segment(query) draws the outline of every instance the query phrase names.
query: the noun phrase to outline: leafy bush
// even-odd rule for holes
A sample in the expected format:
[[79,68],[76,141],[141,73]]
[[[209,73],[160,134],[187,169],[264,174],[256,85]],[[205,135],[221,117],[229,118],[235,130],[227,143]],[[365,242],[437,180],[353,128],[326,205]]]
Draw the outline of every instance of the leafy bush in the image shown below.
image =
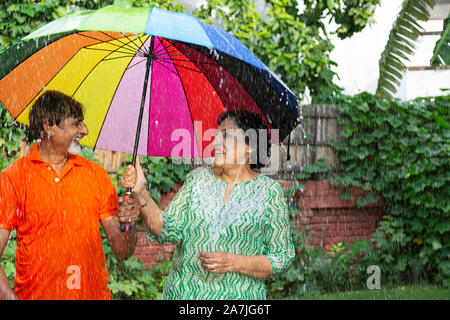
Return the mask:
[[105,253],[110,280],[108,284],[112,294],[112,299],[134,299],[157,300],[161,299],[162,290],[162,286],[166,278],[171,267],[171,263],[168,259],[148,269],[141,263],[139,259],[132,257],[124,261],[118,261],[115,256],[102,230],[102,238],[103,248]]
[[339,292],[365,288],[367,277],[366,269],[371,265],[376,264],[376,256],[368,240],[363,239],[355,241],[350,247],[344,242],[336,243],[328,252],[322,249],[311,245],[311,239],[308,227],[300,232],[295,222],[291,222],[291,232],[296,250],[296,256],[294,261],[286,272],[273,279],[267,280],[268,294],[268,299],[276,299],[295,296],[295,297],[332,292]]
[[[336,183],[347,188],[358,187],[373,191],[356,203],[359,206],[379,200],[378,193],[383,196],[389,216],[375,235],[377,244],[385,255],[385,262],[391,262],[390,270],[403,274],[403,280],[418,278],[408,276],[404,273],[422,270],[421,277],[431,282],[448,286],[450,282],[450,217],[450,95],[417,99],[407,102],[383,100],[367,93],[363,93],[352,97],[343,96],[336,105],[341,114],[339,121],[342,127],[341,138],[332,144],[343,167],[342,175],[331,179]],[[390,238],[397,248],[390,248],[385,241]]]
[[10,286],[14,288],[14,279],[16,271],[15,266],[15,257],[17,245],[16,240],[16,234],[15,230],[13,230],[10,235],[9,241],[4,251],[0,261],[1,262],[1,266],[3,269],[9,281]]
[[[343,96],[332,99],[340,112],[338,122],[341,127],[341,138],[334,142],[333,146],[342,165],[342,172],[331,174],[330,182],[344,187],[343,198],[353,199],[348,189],[356,187],[372,191],[363,198],[355,201],[357,207],[379,200],[380,194],[384,199],[387,213],[370,240],[357,240],[350,247],[345,243],[337,243],[329,252],[310,246],[311,240],[309,228],[301,231],[294,217],[299,213],[295,201],[298,191],[304,191],[306,186],[299,182],[292,183],[284,194],[290,199],[291,231],[296,249],[296,258],[287,272],[267,282],[269,298],[275,298],[365,288],[368,275],[365,270],[372,264],[380,267],[383,286],[392,286],[411,283],[429,283],[449,286],[450,272],[449,214],[450,210],[450,96],[419,98],[411,102],[390,101],[382,100],[365,92],[353,97]],[[297,177],[300,181],[332,173],[324,160],[306,167]]]
[[377,264],[382,272],[382,278],[385,283],[396,286],[405,283],[411,283],[426,282],[424,266],[419,257],[414,254],[413,247],[410,245],[411,237],[407,235],[401,221],[395,219],[391,216],[387,215],[377,229],[372,238],[375,244],[376,251],[373,252]]
[[14,121],[14,120],[4,106],[0,103],[0,167],[0,171],[1,171],[16,160],[17,160],[19,156],[18,152],[20,149],[20,142],[26,137],[25,130],[25,126],[21,124]]

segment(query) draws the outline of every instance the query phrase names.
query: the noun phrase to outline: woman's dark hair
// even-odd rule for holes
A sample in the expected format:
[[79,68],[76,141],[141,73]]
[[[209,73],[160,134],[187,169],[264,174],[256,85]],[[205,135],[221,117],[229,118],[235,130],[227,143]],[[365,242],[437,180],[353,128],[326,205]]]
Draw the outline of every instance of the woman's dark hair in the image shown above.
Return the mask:
[[83,119],[83,105],[69,96],[63,93],[56,91],[51,90],[47,91],[39,97],[31,108],[29,115],[29,141],[42,138],[45,133],[44,124],[47,123],[51,126],[55,125],[59,126],[62,120],[72,117],[76,119]]
[[[254,150],[255,155],[256,159],[256,163],[250,163],[250,167],[253,169],[259,169],[263,167],[268,164],[267,161],[270,156],[271,143],[270,138],[270,134],[268,130],[267,126],[263,118],[259,114],[252,112],[244,110],[233,110],[231,111],[226,111],[219,115],[217,123],[219,125],[226,119],[230,118],[235,122],[238,128],[242,129],[245,133],[252,129],[256,134],[256,150]],[[265,156],[266,160],[261,159],[260,148],[263,147],[260,143],[265,143],[265,150],[261,151],[266,152]],[[245,138],[245,142],[248,146],[250,142],[250,138],[246,133]]]

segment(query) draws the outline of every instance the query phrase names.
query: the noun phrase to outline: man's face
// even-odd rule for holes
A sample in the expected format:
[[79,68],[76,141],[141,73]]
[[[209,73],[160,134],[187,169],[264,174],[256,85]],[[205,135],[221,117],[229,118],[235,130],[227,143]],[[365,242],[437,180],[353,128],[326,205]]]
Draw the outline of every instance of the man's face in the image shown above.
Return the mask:
[[52,142],[58,149],[66,151],[71,154],[78,154],[81,150],[80,141],[83,137],[89,133],[87,127],[84,122],[82,118],[78,119],[71,117],[65,119],[61,122],[59,126],[53,126],[53,131]]

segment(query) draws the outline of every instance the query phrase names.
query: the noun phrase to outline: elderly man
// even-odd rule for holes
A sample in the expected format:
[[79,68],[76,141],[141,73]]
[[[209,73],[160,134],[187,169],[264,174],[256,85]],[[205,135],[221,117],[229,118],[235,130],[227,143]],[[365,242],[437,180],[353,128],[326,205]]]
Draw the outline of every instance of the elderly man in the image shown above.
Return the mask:
[[[2,254],[8,241],[11,229],[17,229],[16,274],[13,292],[3,270],[0,266],[0,299],[111,299],[111,293],[107,286],[109,279],[99,226],[100,222],[114,253],[119,260],[127,259],[134,252],[137,237],[134,226],[139,214],[140,205],[132,199],[118,199],[117,194],[107,173],[101,166],[78,155],[81,149],[79,143],[81,138],[89,133],[84,121],[82,105],[67,95],[56,91],[47,91],[37,99],[30,112],[30,136],[37,141],[30,150],[28,155],[18,160],[0,173],[0,255]],[[126,234],[119,231],[120,222],[127,222],[131,219],[131,228]]]

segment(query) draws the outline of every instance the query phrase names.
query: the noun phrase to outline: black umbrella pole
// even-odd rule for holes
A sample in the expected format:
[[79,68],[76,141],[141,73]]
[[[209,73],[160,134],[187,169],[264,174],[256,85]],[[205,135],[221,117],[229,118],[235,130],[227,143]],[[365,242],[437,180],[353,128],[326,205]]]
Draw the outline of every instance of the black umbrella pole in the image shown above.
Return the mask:
[[[148,83],[152,81],[152,72],[151,72],[153,60],[153,55],[154,37],[150,35],[151,39],[150,48],[147,59],[146,66],[146,70],[142,95],[139,115],[137,127],[136,131],[136,135],[133,153],[132,164],[135,167],[140,136],[143,114]],[[120,231],[125,232],[129,230],[131,223],[131,218],[127,223],[123,222],[120,223]],[[127,188],[127,190],[125,193],[125,200],[133,197],[132,195],[131,188]],[[151,89],[149,95],[149,105],[151,101]]]

